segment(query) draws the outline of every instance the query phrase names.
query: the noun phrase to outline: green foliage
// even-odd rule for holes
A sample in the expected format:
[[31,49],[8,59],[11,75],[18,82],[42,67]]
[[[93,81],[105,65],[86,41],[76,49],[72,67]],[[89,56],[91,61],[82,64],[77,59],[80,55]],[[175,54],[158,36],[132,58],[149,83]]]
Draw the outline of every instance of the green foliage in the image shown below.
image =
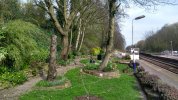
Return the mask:
[[[43,61],[47,58],[49,53],[48,51],[49,43],[49,39],[47,35],[36,26],[28,22],[26,22],[19,20],[14,20],[16,21],[11,21],[3,26],[0,30],[1,34],[2,32],[5,38],[3,42],[3,47],[6,48],[7,52],[7,57],[9,58],[5,60],[10,60],[11,60],[13,64],[12,65],[18,69],[24,65],[37,60],[39,61]],[[9,61],[5,61],[7,62]]]
[[0,79],[6,81],[8,81],[14,84],[14,85],[19,84],[21,84],[27,80],[27,78],[24,74],[24,72],[15,72],[11,73],[9,72],[5,72],[5,73],[1,75]]
[[84,65],[84,69],[89,70],[98,70],[99,68],[99,64],[91,63],[87,63],[85,67]]
[[174,50],[178,50],[178,40],[177,42],[178,36],[178,23],[173,23],[175,24],[166,25],[164,26],[159,30],[155,32],[151,31],[147,33],[146,39],[144,41],[140,41],[136,44],[137,46],[138,47],[139,47],[141,51],[149,52],[153,52],[151,53],[156,52],[154,53],[158,52],[161,52],[167,50],[169,50],[170,51],[172,47],[171,46],[171,42],[172,40],[172,45]]
[[43,87],[48,87],[60,85],[64,84],[67,80],[67,78],[59,76],[53,81],[42,80],[36,84],[36,86]]
[[20,1],[18,0],[0,0],[0,14],[1,18],[0,19],[2,18],[4,22],[5,21],[6,22],[10,20],[16,19],[20,17],[20,9],[21,11],[20,6]]
[[96,55],[100,54],[101,48],[97,47],[96,48],[92,48],[90,52],[91,54],[96,56]]
[[3,33],[4,32],[0,31],[0,62],[6,58],[7,52],[6,48],[2,47],[3,44],[2,43],[3,39],[5,38]]
[[1,47],[0,48],[0,62],[5,59],[7,54],[7,50],[5,48]]
[[79,61],[81,62],[79,63],[86,64],[90,62],[89,59],[83,59]]
[[69,63],[73,60],[72,59],[68,59],[67,61],[60,59],[58,62],[59,65],[65,66],[69,64],[71,64]]
[[24,72],[22,71],[17,71],[10,69],[6,67],[1,66],[0,69],[0,87],[6,88],[17,85],[17,84],[21,84],[25,82],[27,79],[27,78]]
[[113,71],[117,69],[117,65],[114,63],[109,62],[107,66],[103,69],[104,72],[108,72]]
[[49,58],[49,51],[48,51],[44,49],[41,48],[37,51],[32,52],[31,57],[30,55],[31,59],[30,57],[31,61],[34,61],[39,62],[44,61]]
[[77,52],[70,52],[68,56],[69,59],[75,59],[75,56],[79,56],[80,54]]
[[1,75],[6,72],[11,71],[6,67],[4,66],[0,66],[0,75]]

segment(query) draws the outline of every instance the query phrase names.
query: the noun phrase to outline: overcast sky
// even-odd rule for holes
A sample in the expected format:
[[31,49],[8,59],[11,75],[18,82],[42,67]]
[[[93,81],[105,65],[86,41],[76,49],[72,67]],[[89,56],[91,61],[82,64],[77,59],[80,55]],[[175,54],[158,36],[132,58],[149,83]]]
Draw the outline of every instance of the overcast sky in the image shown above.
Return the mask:
[[163,6],[159,6],[156,11],[145,11],[145,9],[143,9],[136,7],[133,8],[133,7],[130,8],[126,11],[129,16],[127,19],[126,17],[122,23],[121,30],[122,33],[125,37],[126,42],[126,46],[131,45],[132,43],[132,26],[131,28],[132,19],[133,19],[138,16],[143,15],[147,16],[146,17],[142,19],[138,20],[134,20],[134,36],[133,34],[134,40],[134,44],[141,40],[145,39],[145,33],[152,30],[154,31],[158,30],[166,24],[171,24],[177,22],[178,22],[178,5],[176,6],[169,5],[165,5]]

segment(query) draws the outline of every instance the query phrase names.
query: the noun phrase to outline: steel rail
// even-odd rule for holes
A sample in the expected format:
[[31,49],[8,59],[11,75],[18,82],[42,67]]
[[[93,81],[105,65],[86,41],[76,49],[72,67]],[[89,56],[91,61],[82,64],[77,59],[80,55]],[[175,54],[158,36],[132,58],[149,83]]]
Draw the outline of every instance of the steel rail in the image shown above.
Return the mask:
[[157,57],[156,55],[156,57],[149,54],[140,54],[140,59],[142,59],[153,64],[165,69],[170,71],[176,74],[178,74],[178,61],[174,59],[172,59],[168,58],[170,59],[166,61],[167,57],[166,59],[162,57]]

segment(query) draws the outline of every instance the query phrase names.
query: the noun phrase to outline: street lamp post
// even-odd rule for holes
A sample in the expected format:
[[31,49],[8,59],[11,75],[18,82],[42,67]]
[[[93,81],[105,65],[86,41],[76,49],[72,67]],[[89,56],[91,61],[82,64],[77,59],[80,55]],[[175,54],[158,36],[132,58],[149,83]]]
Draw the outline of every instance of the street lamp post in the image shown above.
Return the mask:
[[173,57],[173,48],[172,41],[170,41],[171,45],[171,54]]
[[136,71],[136,65],[134,55],[135,55],[133,47],[133,24],[134,20],[138,20],[144,18],[145,16],[146,15],[142,15],[137,17],[136,16],[133,20],[132,18],[132,48],[133,60],[133,64],[134,74]]

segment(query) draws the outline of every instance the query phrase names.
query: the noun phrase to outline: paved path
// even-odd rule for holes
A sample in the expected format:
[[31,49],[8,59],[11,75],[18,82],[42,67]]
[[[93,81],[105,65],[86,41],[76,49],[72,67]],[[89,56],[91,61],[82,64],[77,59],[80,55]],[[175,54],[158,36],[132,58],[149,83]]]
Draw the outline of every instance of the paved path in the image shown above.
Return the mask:
[[161,80],[171,86],[173,86],[178,89],[178,74],[175,74],[169,71],[157,66],[143,60],[140,60],[138,61],[143,68],[144,66],[145,71],[149,72],[151,74],[157,75]]
[[[13,88],[5,89],[0,91],[0,100],[18,100],[18,97],[24,93],[31,90],[34,85],[39,81],[43,79],[40,77],[36,77],[32,79],[31,79],[23,84]],[[61,67],[57,69],[58,76],[59,75],[64,75],[68,70],[78,67],[82,66],[83,65],[79,62],[80,60],[81,59],[76,59],[73,64],[70,65],[65,67]]]

